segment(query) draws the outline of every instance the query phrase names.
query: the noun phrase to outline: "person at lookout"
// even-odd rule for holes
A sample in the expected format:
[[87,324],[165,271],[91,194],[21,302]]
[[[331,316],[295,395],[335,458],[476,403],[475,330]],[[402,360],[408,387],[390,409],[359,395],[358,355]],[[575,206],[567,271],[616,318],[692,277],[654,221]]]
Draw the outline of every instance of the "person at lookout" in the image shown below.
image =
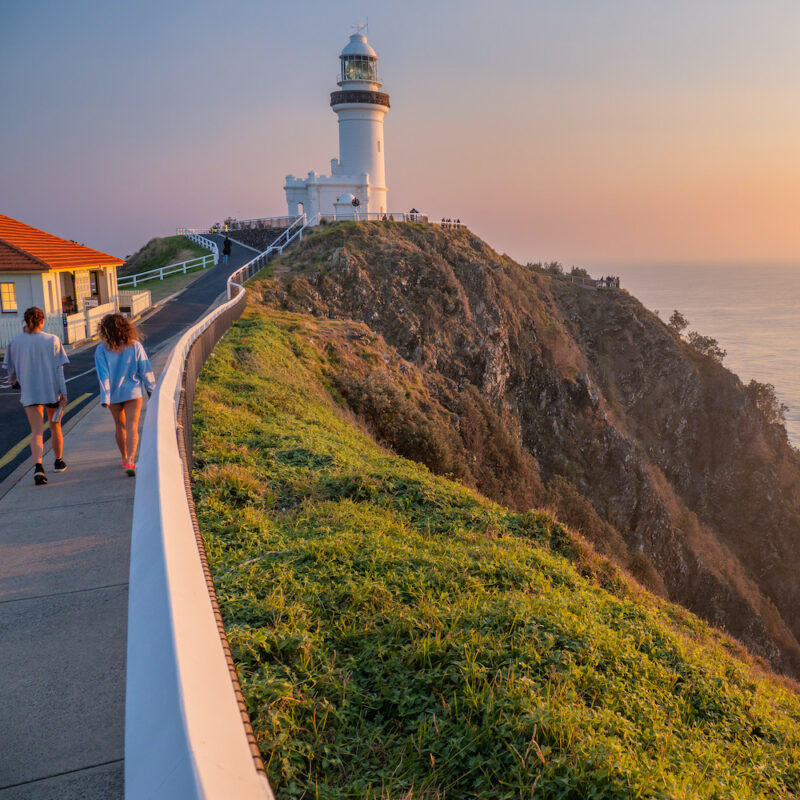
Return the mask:
[[101,404],[109,409],[115,424],[115,438],[122,457],[122,466],[131,478],[136,475],[134,460],[138,444],[138,425],[144,391],[150,396],[155,386],[155,378],[145,351],[139,339],[139,333],[129,320],[118,312],[103,316],[98,329],[102,340],[95,350],[95,362],[100,388]]
[[12,340],[6,350],[4,361],[11,385],[19,384],[21,391],[20,399],[26,413],[31,430],[30,448],[35,463],[34,478],[35,485],[45,485],[48,480],[42,463],[43,453],[44,414],[45,408],[49,420],[54,457],[54,471],[59,472],[66,470],[67,466],[63,459],[63,435],[61,425],[61,416],[68,400],[63,368],[69,361],[61,341],[57,336],[43,332],[45,314],[39,307],[30,307],[24,312],[25,330]]
[[231,251],[231,241],[226,233],[225,238],[223,242],[223,264],[227,264]]

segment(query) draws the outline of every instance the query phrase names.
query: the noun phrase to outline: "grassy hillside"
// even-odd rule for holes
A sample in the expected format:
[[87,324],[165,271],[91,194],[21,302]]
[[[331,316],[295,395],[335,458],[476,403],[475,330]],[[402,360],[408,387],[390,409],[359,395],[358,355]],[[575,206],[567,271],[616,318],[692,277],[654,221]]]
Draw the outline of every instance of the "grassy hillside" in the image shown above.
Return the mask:
[[360,342],[361,325],[252,308],[218,346],[199,380],[195,410],[196,504],[229,638],[261,751],[278,798],[787,798],[796,796],[800,780],[800,700],[749,662],[740,647],[685,611],[646,593],[597,556],[576,536],[542,512],[514,513],[377,446],[339,403],[329,382],[331,342]]
[[209,254],[209,251],[203,248],[181,235],[153,238],[137,252],[127,258],[125,263],[119,270],[119,275],[130,275],[185,261]]

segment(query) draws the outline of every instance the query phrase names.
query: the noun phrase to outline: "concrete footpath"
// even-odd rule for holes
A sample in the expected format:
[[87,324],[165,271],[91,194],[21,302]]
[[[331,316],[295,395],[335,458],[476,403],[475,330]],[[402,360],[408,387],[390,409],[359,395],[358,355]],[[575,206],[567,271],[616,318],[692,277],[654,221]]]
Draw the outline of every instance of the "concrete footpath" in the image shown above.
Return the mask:
[[125,654],[130,537],[135,481],[122,471],[109,411],[96,404],[65,436],[64,458],[69,468],[63,473],[52,472],[53,452],[47,452],[43,461],[50,482],[44,487],[34,486],[31,461],[17,483],[0,500],[0,800],[123,798]]
[[[130,545],[135,479],[125,475],[115,442],[113,421],[108,410],[96,404],[71,421],[65,417],[64,473],[54,473],[52,451],[46,442],[43,463],[50,483],[41,487],[34,486],[31,458],[0,485],[0,793],[0,800],[119,800],[123,799],[124,718],[127,615]],[[172,345],[172,341],[150,360],[159,375]]]

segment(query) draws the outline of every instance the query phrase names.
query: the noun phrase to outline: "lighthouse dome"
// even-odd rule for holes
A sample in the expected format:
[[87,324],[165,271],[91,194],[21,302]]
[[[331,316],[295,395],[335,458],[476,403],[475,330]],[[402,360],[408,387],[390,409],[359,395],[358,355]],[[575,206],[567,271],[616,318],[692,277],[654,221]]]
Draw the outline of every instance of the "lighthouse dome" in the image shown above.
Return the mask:
[[352,56],[364,56],[377,59],[377,55],[373,48],[368,44],[366,36],[360,33],[351,34],[349,43],[344,48],[341,53],[341,57]]

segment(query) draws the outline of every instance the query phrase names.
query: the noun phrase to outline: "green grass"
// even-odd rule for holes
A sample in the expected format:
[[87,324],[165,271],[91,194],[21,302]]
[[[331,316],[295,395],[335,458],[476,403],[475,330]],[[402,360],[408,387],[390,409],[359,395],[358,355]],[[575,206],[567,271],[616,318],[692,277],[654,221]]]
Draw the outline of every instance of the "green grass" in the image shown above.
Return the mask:
[[543,513],[515,514],[378,447],[331,399],[323,383],[326,331],[346,324],[251,309],[217,347],[199,381],[195,409],[195,499],[229,639],[262,755],[278,798],[788,798],[797,796],[800,779],[800,703],[795,695],[742,656],[741,648],[688,613],[648,595],[594,555],[576,536]]

